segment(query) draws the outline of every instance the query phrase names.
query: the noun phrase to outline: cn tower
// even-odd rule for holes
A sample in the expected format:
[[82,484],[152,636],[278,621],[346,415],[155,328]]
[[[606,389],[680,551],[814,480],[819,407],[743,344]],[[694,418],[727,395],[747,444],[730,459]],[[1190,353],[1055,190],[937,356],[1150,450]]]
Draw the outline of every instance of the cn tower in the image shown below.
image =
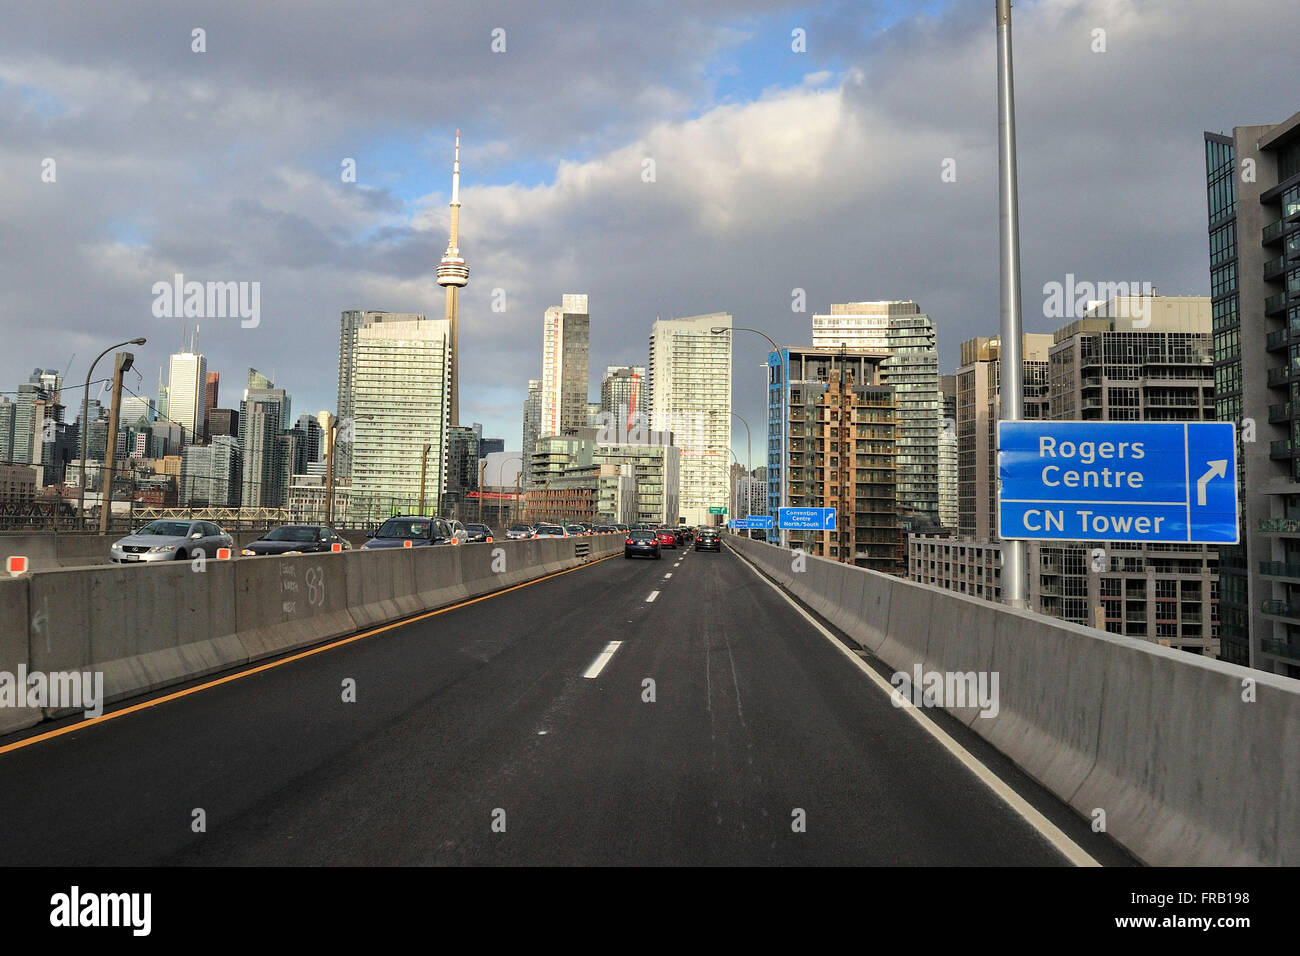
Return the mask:
[[450,381],[450,426],[459,426],[458,377],[459,366],[458,345],[458,290],[468,283],[469,271],[464,258],[460,254],[458,245],[459,211],[460,206],[459,195],[460,166],[459,159],[459,129],[456,134],[450,206],[450,234],[448,247],[437,268],[436,282],[446,288],[445,314],[450,329],[449,360],[451,368]]

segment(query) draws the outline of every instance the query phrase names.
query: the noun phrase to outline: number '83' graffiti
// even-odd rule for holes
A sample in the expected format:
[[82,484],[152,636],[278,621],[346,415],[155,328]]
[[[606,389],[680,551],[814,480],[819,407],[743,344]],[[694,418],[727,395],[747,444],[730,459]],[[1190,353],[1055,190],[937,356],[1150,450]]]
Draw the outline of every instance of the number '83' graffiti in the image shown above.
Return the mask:
[[308,569],[305,578],[308,591],[308,600],[310,605],[317,606],[323,605],[325,598],[324,576],[323,569],[319,566]]

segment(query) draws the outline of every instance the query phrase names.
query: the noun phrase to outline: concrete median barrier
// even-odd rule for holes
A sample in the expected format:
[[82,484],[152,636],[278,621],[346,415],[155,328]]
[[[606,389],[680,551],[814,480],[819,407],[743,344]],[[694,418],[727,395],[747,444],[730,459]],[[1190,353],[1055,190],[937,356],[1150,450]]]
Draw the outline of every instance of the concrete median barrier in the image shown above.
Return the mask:
[[[189,561],[142,566],[65,569],[34,574],[30,578],[31,667],[44,673],[76,671],[102,672],[104,701],[111,702],[244,663],[248,657],[235,631],[234,562],[207,561],[203,572],[195,571]],[[47,717],[75,713],[76,708],[47,708]]]
[[1300,698],[1300,681],[1228,664],[908,581],[853,568],[856,579],[837,580],[836,572],[789,575],[787,553],[769,544],[729,539],[734,549],[897,671],[984,676],[988,688],[997,674],[996,715],[949,700],[947,709],[1089,821],[1104,810],[1107,832],[1149,865],[1300,865]]
[[19,671],[31,669],[29,642],[29,575],[0,578],[0,672],[4,672],[13,683],[14,700],[0,704],[0,735],[32,727],[42,719],[41,709],[26,706],[26,694],[18,683]]
[[236,632],[250,660],[256,660],[348,634],[357,629],[348,602],[346,554],[327,553],[303,555],[250,558],[227,562],[234,570]]

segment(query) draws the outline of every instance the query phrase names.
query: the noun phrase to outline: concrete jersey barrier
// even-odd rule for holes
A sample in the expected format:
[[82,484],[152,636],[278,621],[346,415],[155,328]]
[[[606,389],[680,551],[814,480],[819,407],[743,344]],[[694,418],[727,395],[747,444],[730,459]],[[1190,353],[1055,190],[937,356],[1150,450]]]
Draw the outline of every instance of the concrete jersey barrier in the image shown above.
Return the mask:
[[809,556],[803,574],[791,571],[791,553],[763,542],[728,535],[729,545],[897,672],[998,674],[997,716],[981,716],[980,707],[952,707],[948,710],[1090,821],[1104,811],[1107,832],[1145,862],[1155,865],[1300,865],[1300,682],[1011,608],[934,587]]

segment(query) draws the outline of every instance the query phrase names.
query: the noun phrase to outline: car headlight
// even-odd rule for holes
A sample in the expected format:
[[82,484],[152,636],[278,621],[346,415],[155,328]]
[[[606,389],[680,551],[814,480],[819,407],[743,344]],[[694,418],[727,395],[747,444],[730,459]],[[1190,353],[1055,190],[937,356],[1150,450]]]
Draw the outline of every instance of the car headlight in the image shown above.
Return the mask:
[[177,549],[177,545],[165,545],[161,546],[156,546],[149,549],[149,553],[158,553],[171,552]]
[[248,549],[242,549],[240,553],[242,557],[243,556],[256,556],[256,552],[252,550]]

